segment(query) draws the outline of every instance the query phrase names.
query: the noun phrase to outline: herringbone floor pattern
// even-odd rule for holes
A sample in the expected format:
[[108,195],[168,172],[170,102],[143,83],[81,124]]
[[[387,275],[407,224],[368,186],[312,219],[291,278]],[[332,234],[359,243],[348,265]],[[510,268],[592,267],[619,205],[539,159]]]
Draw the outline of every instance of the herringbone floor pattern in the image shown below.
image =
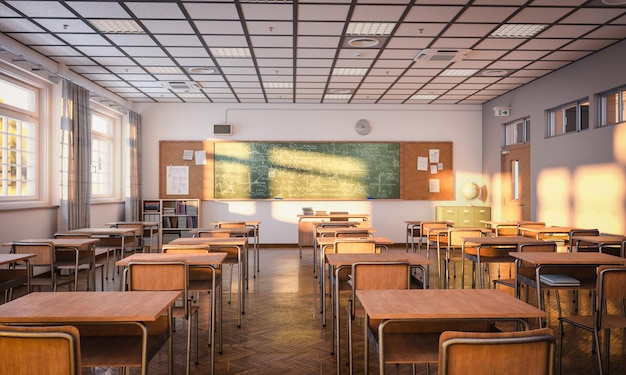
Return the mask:
[[[263,248],[261,252],[260,271],[254,278],[250,277],[245,311],[241,328],[237,327],[236,267],[234,271],[232,303],[228,305],[228,268],[225,268],[225,282],[223,296],[223,352],[216,355],[215,374],[287,375],[292,374],[335,374],[335,356],[330,354],[331,336],[330,322],[322,329],[319,307],[319,280],[313,277],[312,250],[306,249],[301,259],[296,248]],[[563,374],[585,375],[598,373],[594,357],[591,352],[591,335],[578,329],[567,328],[565,336],[564,347]],[[207,340],[207,318],[208,296],[201,296],[198,302],[200,307],[200,340],[199,365],[191,364],[191,374],[209,374],[210,353]],[[611,338],[611,374],[626,374],[626,355],[623,343],[623,332],[614,332]],[[185,322],[177,321],[174,335],[175,355],[175,374],[184,374]],[[362,326],[357,322],[355,328],[355,374],[363,374],[362,333]],[[165,347],[149,364],[149,374],[167,374],[167,352]],[[550,305],[548,313],[548,325],[557,332],[555,299],[552,295],[547,297]],[[388,374],[397,375],[412,374],[411,366],[392,366],[386,368]],[[121,276],[114,280],[105,280],[105,290],[119,290]],[[84,374],[117,374],[119,369],[89,369]],[[580,311],[586,314],[589,310],[589,295],[580,295]],[[370,349],[370,374],[378,373],[376,354]],[[345,363],[345,346],[341,345],[342,373],[347,374]],[[561,296],[564,314],[568,314],[572,306]],[[431,267],[431,286],[436,287],[435,270]],[[426,374],[425,366],[418,366],[416,374]],[[501,272],[508,275],[508,267],[502,266]],[[450,282],[457,286],[461,283],[458,278]],[[138,374],[138,369],[130,369],[127,373]],[[430,373],[436,374],[436,366],[431,366]],[[405,251],[402,247],[390,251]],[[531,304],[535,300],[531,294]]]

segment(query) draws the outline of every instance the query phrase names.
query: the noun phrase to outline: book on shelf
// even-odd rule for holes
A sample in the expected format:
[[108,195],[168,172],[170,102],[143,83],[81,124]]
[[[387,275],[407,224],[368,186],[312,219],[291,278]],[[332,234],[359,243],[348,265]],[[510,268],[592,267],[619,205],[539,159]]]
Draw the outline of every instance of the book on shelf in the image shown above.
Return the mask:
[[539,276],[541,282],[551,286],[580,286],[580,281],[574,278],[567,275],[559,274],[543,274]]
[[158,201],[144,201],[144,212],[159,212],[160,210],[160,202]]

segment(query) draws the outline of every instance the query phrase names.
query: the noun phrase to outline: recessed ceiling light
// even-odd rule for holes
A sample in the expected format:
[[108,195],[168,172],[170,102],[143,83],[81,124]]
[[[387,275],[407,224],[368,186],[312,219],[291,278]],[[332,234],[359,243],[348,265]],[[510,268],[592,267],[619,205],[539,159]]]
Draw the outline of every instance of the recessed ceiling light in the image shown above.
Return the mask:
[[352,96],[348,94],[326,94],[324,97],[324,99],[329,100],[349,100]]
[[96,20],[89,20],[88,22],[95,28],[99,31],[103,33],[110,34],[133,34],[144,33],[144,31],[135,21],[131,20],[98,19]]
[[376,38],[371,38],[357,37],[359,38],[354,38],[348,39],[347,44],[351,46],[351,47],[362,48],[370,48],[378,45],[382,43],[381,42],[380,40]]
[[190,73],[195,74],[213,74],[217,73],[217,69],[216,69],[212,67],[192,67],[187,69]]
[[468,77],[473,75],[479,71],[478,69],[447,69],[440,73],[440,76],[457,77]]
[[440,96],[433,94],[415,94],[410,97],[410,100],[431,100],[436,99]]
[[177,94],[177,95],[182,98],[188,98],[190,99],[195,98],[199,98],[204,99],[207,97],[203,94],[184,93]]
[[328,94],[351,94],[353,90],[349,89],[341,88],[337,88],[335,89],[330,89],[328,90]]
[[333,71],[332,75],[339,76],[362,76],[366,74],[367,73],[367,69],[359,68],[335,68]]
[[212,53],[214,57],[223,58],[251,58],[251,51],[247,48],[210,48],[210,52]]
[[536,35],[549,26],[545,24],[503,24],[499,28],[489,35],[489,38],[530,38]]
[[346,31],[346,35],[361,36],[389,36],[397,24],[393,23],[389,23],[357,22],[350,22]]
[[265,88],[272,89],[289,89],[293,88],[293,83],[291,82],[264,82],[263,84]]
[[145,67],[145,68],[149,73],[156,74],[182,74],[183,72],[177,67]]
[[504,76],[508,74],[509,73],[507,70],[493,69],[489,69],[482,71],[481,74],[483,76],[495,77]]

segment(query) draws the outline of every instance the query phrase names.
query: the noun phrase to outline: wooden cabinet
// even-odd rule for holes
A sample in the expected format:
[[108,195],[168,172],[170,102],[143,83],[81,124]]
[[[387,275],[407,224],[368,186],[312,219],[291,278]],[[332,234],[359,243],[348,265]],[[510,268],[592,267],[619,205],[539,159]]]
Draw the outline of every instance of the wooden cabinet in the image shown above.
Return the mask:
[[435,206],[435,221],[452,221],[456,227],[483,227],[486,225],[480,221],[483,220],[491,220],[491,211],[490,207],[480,206]]
[[147,199],[142,201],[142,217],[145,222],[151,221],[160,223],[160,230],[159,235],[161,239],[161,243],[167,243],[174,238],[185,237],[190,237],[189,231],[193,228],[198,228],[200,221],[200,200],[196,199]]

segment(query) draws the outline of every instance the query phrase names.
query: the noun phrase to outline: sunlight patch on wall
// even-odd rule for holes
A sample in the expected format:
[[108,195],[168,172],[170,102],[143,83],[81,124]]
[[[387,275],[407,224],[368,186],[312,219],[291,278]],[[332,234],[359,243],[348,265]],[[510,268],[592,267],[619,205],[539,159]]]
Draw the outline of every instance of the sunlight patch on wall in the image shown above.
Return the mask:
[[571,193],[572,185],[569,171],[565,168],[555,168],[553,169],[545,169],[539,175],[537,181],[537,220],[546,222],[546,225],[554,225],[567,226],[573,224],[571,208]]
[[312,152],[298,151],[282,148],[273,148],[269,154],[269,160],[271,164],[278,167],[307,171],[309,173],[321,173],[325,174],[330,173],[336,174],[342,176],[348,176],[352,178],[362,178],[367,176],[368,171],[366,163],[361,162],[351,157],[345,157],[329,154],[322,154],[318,152]]
[[598,228],[601,232],[612,233],[624,233],[626,226],[625,214],[622,210],[626,200],[626,175],[623,167],[615,164],[581,166],[574,172],[573,197],[575,215],[573,225],[583,228]]
[[[353,199],[357,195],[364,199],[368,197],[367,190],[367,186],[358,179],[353,179],[349,176],[345,177],[333,177],[321,175],[315,179],[307,178],[308,172],[304,171],[300,172],[292,170],[271,169],[270,174],[269,189],[272,196],[279,197],[296,197],[300,199],[304,199],[311,195],[320,197],[322,199],[326,198],[331,199]],[[327,197],[322,196],[327,192],[333,192]],[[307,181],[311,183],[303,184],[303,181]]]
[[[215,164],[215,181],[216,185],[219,184],[221,191],[230,196],[250,196],[251,180],[250,171],[250,167],[244,163],[236,162],[223,162]],[[229,176],[229,178],[222,178],[222,176]]]
[[235,202],[228,202],[228,211],[234,214],[250,216],[257,214],[257,207],[256,202],[242,201],[237,201]]

